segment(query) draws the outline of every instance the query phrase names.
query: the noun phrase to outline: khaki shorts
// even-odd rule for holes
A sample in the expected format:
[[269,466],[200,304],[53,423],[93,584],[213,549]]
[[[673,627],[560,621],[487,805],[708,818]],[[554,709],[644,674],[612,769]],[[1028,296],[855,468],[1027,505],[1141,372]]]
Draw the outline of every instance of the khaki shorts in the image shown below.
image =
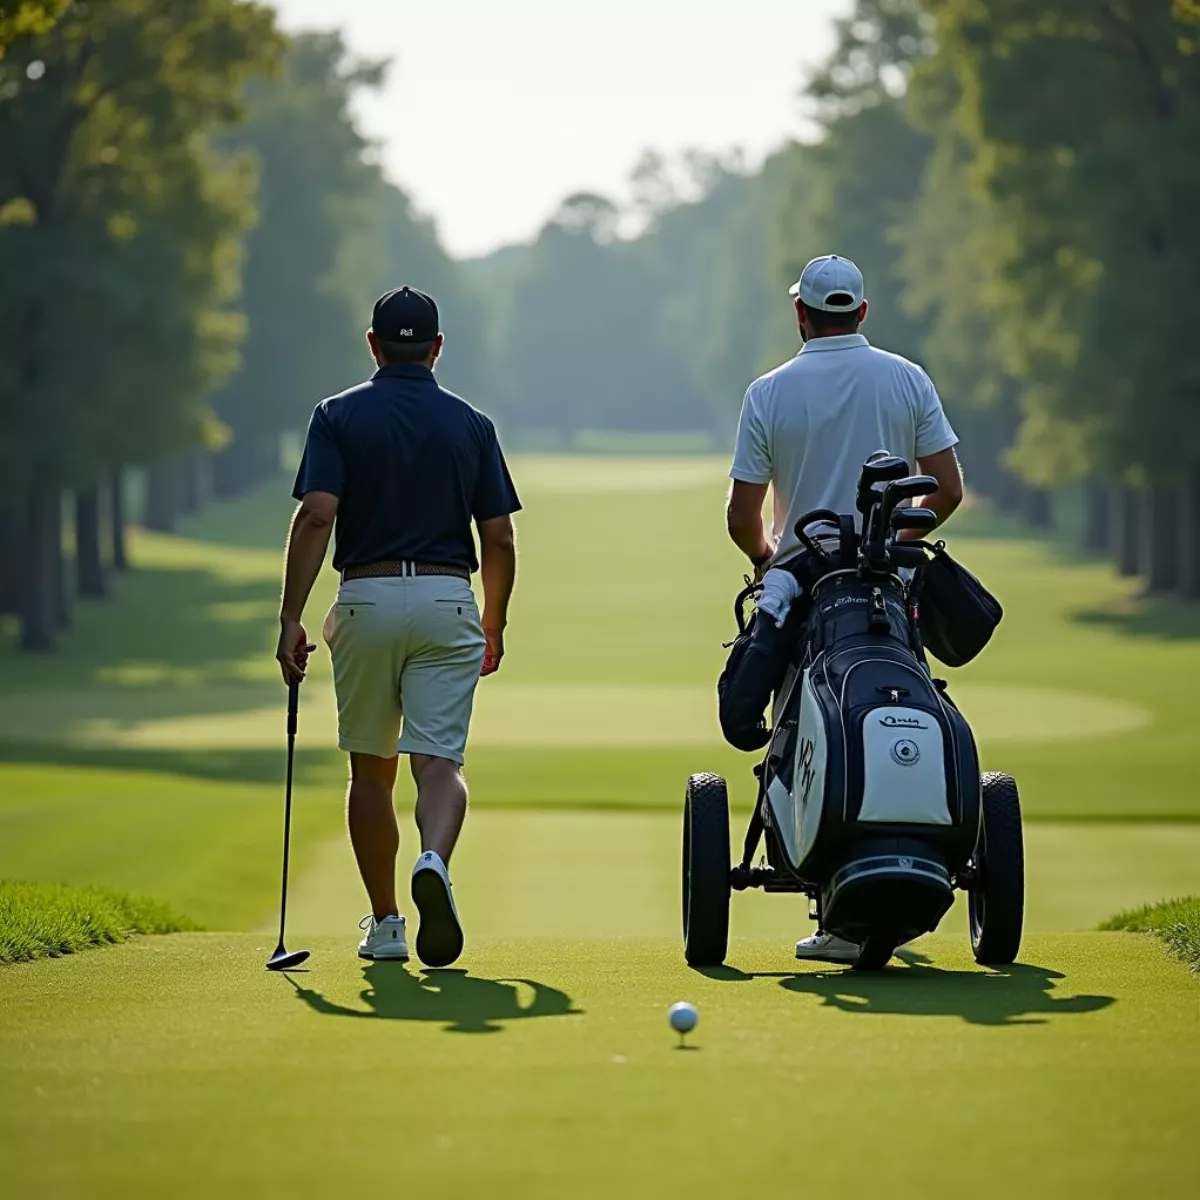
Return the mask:
[[390,758],[399,753],[429,755],[463,763],[476,685],[479,679],[486,646],[477,605],[468,581],[448,576],[367,578],[343,582],[322,630],[332,656],[339,721],[339,745],[343,750]]

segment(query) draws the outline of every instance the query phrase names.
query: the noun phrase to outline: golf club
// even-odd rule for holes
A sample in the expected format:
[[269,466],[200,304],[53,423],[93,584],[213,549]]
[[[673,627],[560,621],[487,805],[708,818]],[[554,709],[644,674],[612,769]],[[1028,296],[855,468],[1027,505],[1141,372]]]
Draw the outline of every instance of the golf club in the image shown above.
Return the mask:
[[910,476],[887,484],[872,523],[871,552],[883,551],[883,544],[890,529],[893,514],[903,501],[919,496],[928,496],[937,491],[937,480],[930,476]]
[[285,810],[279,940],[276,949],[266,964],[267,970],[278,971],[288,970],[298,966],[310,957],[309,950],[287,952],[284,942],[288,883],[288,877],[295,741],[297,726],[299,682],[293,679],[289,684],[287,722],[287,756],[285,802]]
[[930,532],[937,526],[937,516],[932,510],[924,508],[914,508],[910,509],[897,509],[893,512],[890,524],[893,531],[898,532],[902,530],[915,530],[923,532]]
[[865,517],[880,495],[874,488],[878,485],[903,478],[909,474],[910,466],[905,460],[878,450],[868,459],[861,472],[856,501],[858,512]]

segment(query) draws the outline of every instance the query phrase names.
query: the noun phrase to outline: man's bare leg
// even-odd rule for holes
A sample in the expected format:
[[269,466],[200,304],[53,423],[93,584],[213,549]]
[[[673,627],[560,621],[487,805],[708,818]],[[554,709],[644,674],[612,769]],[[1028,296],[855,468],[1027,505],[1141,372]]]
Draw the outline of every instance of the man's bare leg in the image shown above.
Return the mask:
[[399,844],[399,834],[393,803],[393,788],[396,776],[398,759],[394,757],[386,759],[353,751],[350,755],[351,781],[348,794],[347,821],[352,845],[376,920],[398,914],[395,879],[395,867]]
[[465,820],[468,797],[466,784],[458,764],[448,759],[413,754],[409,763],[418,791],[415,815],[421,837],[422,851],[434,851],[448,864]]

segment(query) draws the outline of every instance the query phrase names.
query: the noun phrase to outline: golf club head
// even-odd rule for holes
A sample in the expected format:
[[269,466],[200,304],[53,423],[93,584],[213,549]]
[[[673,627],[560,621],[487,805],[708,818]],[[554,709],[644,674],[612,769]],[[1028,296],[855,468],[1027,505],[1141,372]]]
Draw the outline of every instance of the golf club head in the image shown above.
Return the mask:
[[273,971],[284,971],[292,969],[300,965],[310,957],[310,952],[306,950],[287,952],[283,946],[279,946],[266,964],[266,969]]
[[898,508],[893,512],[890,524],[893,531],[908,530],[931,531],[937,524],[937,516],[932,510],[925,508]]
[[882,451],[876,451],[864,464],[859,480],[856,505],[860,514],[865,515],[871,506],[878,501],[879,493],[875,491],[875,485],[901,479],[909,474],[910,466],[905,460]]
[[932,476],[910,476],[887,483],[884,490],[879,509],[879,524],[884,531],[889,528],[893,513],[900,505],[902,501],[934,494],[938,489],[937,481]]

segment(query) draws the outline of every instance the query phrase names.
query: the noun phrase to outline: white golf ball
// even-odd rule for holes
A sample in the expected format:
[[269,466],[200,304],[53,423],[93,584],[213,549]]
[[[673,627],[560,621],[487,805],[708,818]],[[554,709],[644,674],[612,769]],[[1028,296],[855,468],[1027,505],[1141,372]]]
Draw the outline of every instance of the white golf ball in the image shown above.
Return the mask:
[[668,1018],[672,1029],[681,1034],[690,1033],[698,1025],[699,1015],[697,1008],[689,1002],[682,1001],[673,1005],[669,1010]]

